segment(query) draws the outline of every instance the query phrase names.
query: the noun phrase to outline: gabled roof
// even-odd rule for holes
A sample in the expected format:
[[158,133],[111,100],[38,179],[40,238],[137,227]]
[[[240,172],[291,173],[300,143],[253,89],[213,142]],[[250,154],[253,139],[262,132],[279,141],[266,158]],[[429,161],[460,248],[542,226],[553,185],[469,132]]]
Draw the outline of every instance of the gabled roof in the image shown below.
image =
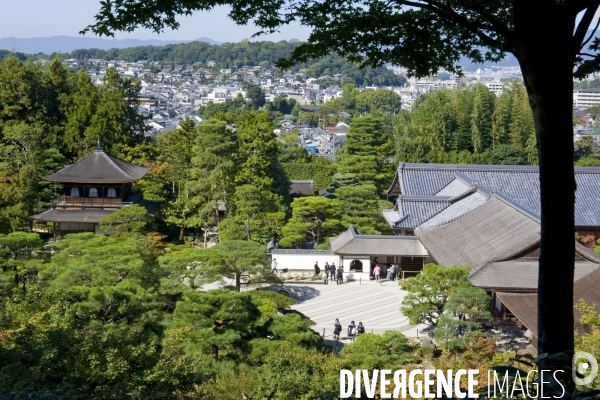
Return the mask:
[[[537,291],[538,284],[539,260],[525,261],[515,261],[490,262],[469,277],[474,286],[491,289],[500,290],[524,290]],[[579,261],[575,263],[575,280],[581,279],[599,268],[599,264],[588,261]]]
[[91,223],[99,223],[103,217],[113,214],[117,209],[107,210],[68,210],[50,209],[38,214],[30,217],[30,219],[45,222],[68,222]]
[[314,196],[315,195],[313,180],[291,180],[290,182],[291,184],[289,193],[292,195],[297,194],[295,195]]
[[352,224],[349,229],[336,237],[330,238],[330,246],[332,251],[336,254],[359,255],[368,255],[372,254],[379,255],[409,256],[422,257],[429,255],[417,236],[372,235],[363,235],[358,233]]
[[[426,196],[447,195],[444,190],[449,188],[452,184],[459,185],[454,181],[459,180],[468,185],[487,188],[491,193],[500,193],[522,207],[539,216],[541,212],[539,181],[539,168],[535,166],[475,165],[406,163],[401,163],[388,193],[390,195]],[[597,205],[600,200],[600,167],[575,167],[575,176],[577,185],[575,209],[576,226],[600,226],[600,214],[597,210]],[[561,190],[561,179],[557,176],[557,185],[556,190]]]
[[[507,308],[536,336],[538,335],[537,324],[537,314],[538,306],[536,293],[525,294],[504,292],[496,292],[496,294]],[[577,303],[580,299],[584,299],[588,304],[595,304],[596,312],[600,312],[600,268],[596,268],[594,271],[580,278],[575,277],[573,303]],[[577,327],[579,325],[580,313],[574,309],[574,315]]]
[[95,150],[82,159],[72,164],[65,167],[53,174],[41,177],[42,179],[55,182],[76,183],[131,183],[143,178],[151,168],[134,165],[106,153],[102,148],[98,147]]
[[508,257],[537,242],[540,238],[540,225],[535,216],[506,199],[498,195],[494,195],[488,201],[459,218],[453,221],[443,225],[425,229],[421,228],[416,229],[415,233],[437,263],[447,266],[462,265],[470,266],[473,273],[488,263]]

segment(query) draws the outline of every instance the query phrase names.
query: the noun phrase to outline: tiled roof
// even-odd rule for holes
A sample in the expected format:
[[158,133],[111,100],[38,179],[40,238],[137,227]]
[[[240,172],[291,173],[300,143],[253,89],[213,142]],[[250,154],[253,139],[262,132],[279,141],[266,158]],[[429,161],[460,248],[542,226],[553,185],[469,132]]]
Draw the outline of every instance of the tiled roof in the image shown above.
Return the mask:
[[429,254],[416,236],[373,235],[362,235],[357,232],[355,228],[351,225],[349,229],[336,237],[330,238],[331,249],[335,254],[364,255],[374,254],[379,255],[409,256],[424,257]]
[[460,218],[443,225],[425,229],[418,228],[414,231],[436,262],[445,266],[466,265],[471,267],[473,273],[488,263],[505,258],[531,245],[540,239],[540,224],[536,218],[505,198],[495,195],[486,202]]
[[[470,276],[470,280],[474,286],[499,290],[522,289],[529,289],[537,292],[538,282],[539,263],[536,259],[535,261],[506,261],[489,263]],[[579,280],[597,269],[599,265],[595,263],[587,261],[575,262],[575,281]]]
[[49,181],[60,182],[91,183],[129,183],[137,181],[143,177],[151,169],[148,167],[143,167],[131,164],[115,157],[107,153],[101,148],[97,148],[82,159],[72,164],[65,167],[53,174],[41,177]]
[[[500,292],[496,292],[496,294],[507,308],[537,337],[537,294],[533,293],[529,294]],[[574,293],[573,299],[575,303],[582,299],[586,300],[590,304],[595,304],[596,308],[596,312],[600,312],[600,267],[581,277],[577,278],[577,268],[575,272]],[[578,311],[574,309],[575,325],[579,326],[580,315]]]
[[419,225],[420,228],[428,228],[445,224],[457,219],[480,206],[488,200],[489,197],[479,192],[475,192],[451,204],[446,208],[434,216]]
[[[541,212],[540,201],[539,176],[539,168],[535,166],[472,165],[441,164],[401,163],[397,171],[397,178],[401,194],[412,196],[452,195],[466,186],[484,186],[492,192],[500,193],[531,212],[539,216]],[[575,167],[575,174],[577,185],[575,210],[576,226],[600,226],[600,213],[597,206],[600,201],[600,167]],[[557,180],[557,190],[560,190],[560,184]]]
[[291,180],[290,183],[291,183],[290,190],[289,194],[296,194],[308,196],[312,196],[315,194],[314,189],[313,180]]
[[413,229],[434,216],[443,210],[450,206],[450,197],[426,197],[404,196],[399,196],[397,203],[397,209],[401,219],[395,223],[397,228],[406,228]]
[[273,249],[270,253],[274,255],[285,254],[291,254],[304,255],[308,254],[323,255],[331,255],[334,253],[330,250],[326,250],[306,249]]
[[72,210],[50,209],[38,214],[30,217],[30,219],[46,222],[69,222],[92,223],[99,223],[102,217],[113,214],[116,210]]

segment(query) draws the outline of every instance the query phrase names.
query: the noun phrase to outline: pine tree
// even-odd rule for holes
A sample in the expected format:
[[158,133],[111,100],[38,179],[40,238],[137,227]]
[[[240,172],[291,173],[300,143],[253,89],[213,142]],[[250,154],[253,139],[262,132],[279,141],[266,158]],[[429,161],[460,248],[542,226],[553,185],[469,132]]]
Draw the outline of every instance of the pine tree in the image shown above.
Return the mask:
[[286,199],[289,194],[289,182],[279,161],[279,146],[274,131],[274,127],[267,112],[254,112],[243,113],[236,121],[236,129],[239,146],[238,151],[239,168],[235,178],[235,185],[251,184],[262,190],[266,190],[272,193],[280,195]]
[[99,97],[99,90],[91,81],[89,75],[82,71],[78,75],[74,91],[69,97],[66,109],[66,123],[64,137],[64,147],[67,153],[71,156],[85,156],[91,145],[94,141],[90,127],[98,105]]
[[389,184],[390,175],[393,174],[394,164],[392,160],[393,152],[393,146],[390,139],[383,134],[381,125],[379,119],[372,116],[354,118],[347,135],[343,151],[338,168],[338,173],[351,173],[356,174],[360,182],[373,182],[379,192],[383,192]]
[[380,234],[389,232],[389,227],[383,218],[378,202],[379,199],[376,193],[376,188],[371,184],[364,184],[357,185],[349,185],[336,188],[335,193],[335,197],[339,201],[341,221],[345,228],[352,224],[359,230],[366,234]]
[[192,182],[189,183],[189,189],[193,197],[193,201],[199,208],[205,220],[208,225],[217,225],[220,221],[220,216],[218,212],[218,201],[223,201],[226,207],[231,207],[230,199],[235,189],[234,182],[239,166],[237,132],[227,128],[226,122],[210,119],[197,126],[197,136],[193,150],[193,154],[191,174]]

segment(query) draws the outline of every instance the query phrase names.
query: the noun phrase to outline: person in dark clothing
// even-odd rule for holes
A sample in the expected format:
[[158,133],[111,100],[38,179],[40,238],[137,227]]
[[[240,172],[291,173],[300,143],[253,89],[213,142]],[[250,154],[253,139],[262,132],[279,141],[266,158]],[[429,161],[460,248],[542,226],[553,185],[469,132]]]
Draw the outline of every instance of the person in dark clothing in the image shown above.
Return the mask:
[[350,340],[353,341],[355,340],[357,333],[357,328],[353,320],[351,323],[348,327],[348,335]]
[[340,266],[337,271],[337,284],[339,285],[343,284],[343,270],[342,266]]
[[325,283],[327,283],[329,279],[330,267],[329,263],[327,261],[324,266],[324,271],[325,279],[324,277]]
[[338,319],[335,320],[334,329],[334,339],[339,340],[342,327]]
[[314,267],[314,275],[315,277],[319,275],[320,271],[320,269],[318,265],[318,261],[316,261]]
[[335,278],[336,270],[335,263],[332,262],[331,266],[330,264],[330,278],[331,282],[333,282]]
[[363,322],[359,322],[358,326],[357,327],[357,334],[359,335],[365,333],[365,329],[362,323]]

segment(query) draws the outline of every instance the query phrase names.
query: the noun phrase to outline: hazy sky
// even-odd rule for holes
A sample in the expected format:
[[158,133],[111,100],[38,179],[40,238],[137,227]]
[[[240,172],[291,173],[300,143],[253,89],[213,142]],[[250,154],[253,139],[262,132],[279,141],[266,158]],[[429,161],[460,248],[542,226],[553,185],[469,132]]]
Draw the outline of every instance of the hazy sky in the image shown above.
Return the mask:
[[[78,36],[81,29],[94,22],[94,16],[100,8],[99,0],[0,0],[1,9],[0,18],[0,38],[7,37],[29,38],[34,37],[46,37],[59,35]],[[138,30],[130,34],[116,32],[115,39],[131,38],[142,39],[190,40],[202,37],[206,37],[222,42],[236,42],[249,37],[258,30],[251,26],[236,26],[227,16],[228,8],[222,7],[208,13],[197,13],[190,17],[180,17],[181,28],[176,31],[169,30],[160,35],[148,30]],[[281,33],[261,37],[257,40],[269,40],[273,41],[295,39],[304,40],[308,37],[309,29],[297,25],[284,27]]]

